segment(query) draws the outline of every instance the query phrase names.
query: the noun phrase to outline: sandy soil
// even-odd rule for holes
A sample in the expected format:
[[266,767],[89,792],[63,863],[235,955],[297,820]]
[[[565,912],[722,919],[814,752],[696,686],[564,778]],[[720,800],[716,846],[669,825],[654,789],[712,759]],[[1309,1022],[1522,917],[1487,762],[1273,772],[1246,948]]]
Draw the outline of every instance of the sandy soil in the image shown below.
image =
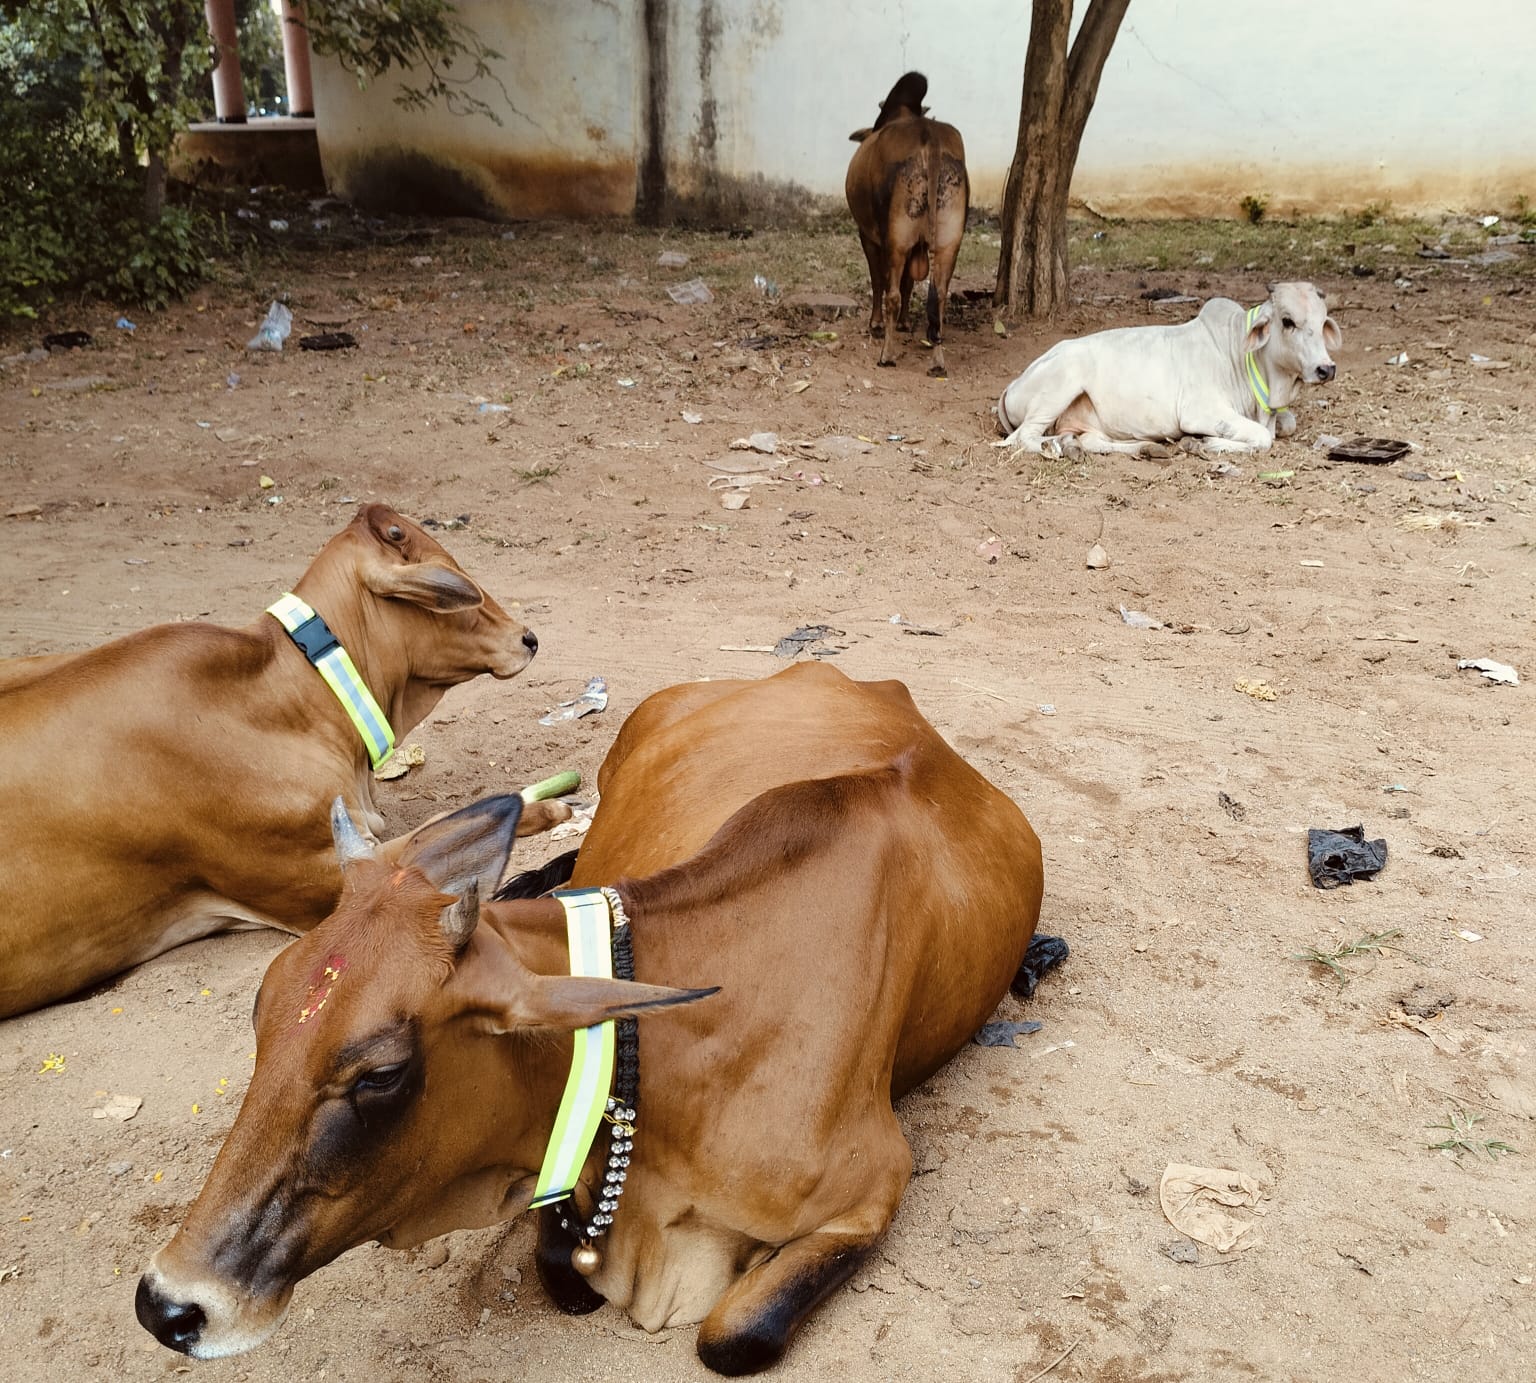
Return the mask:
[[[1338,381],[1302,408],[1298,439],[1220,479],[1201,460],[1046,462],[993,451],[989,408],[1003,384],[1056,335],[1151,317],[1134,270],[1080,273],[1080,305],[1058,328],[995,336],[985,307],[958,314],[947,382],[926,379],[921,348],[881,371],[857,315],[827,323],[758,298],[749,277],[763,267],[790,288],[856,289],[853,238],[673,236],[689,268],[657,270],[655,235],[552,227],[450,227],[430,242],[271,265],[120,334],[105,307],[56,322],[93,329],[100,345],[0,373],[0,510],[38,508],[3,521],[0,655],[75,649],[159,620],[250,622],[365,497],[468,526],[444,539],[469,570],[523,609],[543,648],[520,681],[460,688],[417,733],[427,764],[379,793],[392,827],[570,765],[592,775],[625,714],[650,691],[685,678],[766,675],[781,664],[757,647],[808,621],[835,626],[838,664],[855,677],[899,677],[957,748],[1020,802],[1045,841],[1045,930],[1067,936],[1074,955],[1031,1002],[1001,1009],[1044,1024],[1014,1050],[970,1047],[901,1107],[918,1171],[883,1249],[808,1325],[785,1366],[794,1378],[1015,1380],[1152,1380],[1528,1379],[1536,1375],[1536,1130],[1531,694],[1456,668],[1458,657],[1494,656],[1536,678],[1531,634],[1536,360],[1530,278],[1445,265],[1405,290],[1313,263],[1346,335]],[[281,937],[247,932],[183,948],[82,999],[0,1025],[0,1369],[16,1381],[193,1374],[205,1379],[699,1379],[690,1329],[646,1338],[610,1308],[582,1321],[557,1317],[533,1280],[529,1225],[456,1235],[406,1255],[364,1246],[301,1285],[288,1324],[256,1355],[189,1368],[134,1323],[133,1284],[197,1192],[249,1078],[251,994]],[[1174,1161],[1242,1170],[1267,1188],[1259,1245],[1177,1263],[1156,1183]],[[758,428],[791,440],[860,433],[877,445],[844,461],[796,460],[739,513],[720,508],[707,463]],[[1361,824],[1390,843],[1379,880],[1319,893],[1305,875],[1305,828]],[[301,331],[343,325],[364,342],[356,353],[248,358],[242,349],[275,286],[291,292]],[[1423,449],[1385,469],[1330,463],[1310,445],[1323,432],[1408,437]],[[610,681],[606,714],[548,730],[535,721],[598,671]],[[1506,1159],[1429,1150],[1453,1109],[1482,1117],[1470,1136],[1515,1145]],[[1342,959],[1347,984],[1293,953],[1391,931],[1393,949]],[[1258,301],[1263,272],[1151,277],[1151,282]],[[699,273],[717,287],[712,306],[674,307],[662,287]],[[91,1117],[110,1093],[143,1097],[130,1123]],[[1444,1013],[1416,1030],[1396,1016],[1414,990]],[[1170,627],[1129,628],[1121,605]],[[1085,568],[1096,540],[1112,564]]]

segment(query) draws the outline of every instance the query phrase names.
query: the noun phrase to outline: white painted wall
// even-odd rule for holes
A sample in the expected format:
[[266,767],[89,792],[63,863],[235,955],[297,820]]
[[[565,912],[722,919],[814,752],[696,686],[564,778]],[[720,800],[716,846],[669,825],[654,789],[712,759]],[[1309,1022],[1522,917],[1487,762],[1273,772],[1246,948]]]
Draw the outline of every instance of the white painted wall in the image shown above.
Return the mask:
[[[1236,214],[1243,195],[1265,196],[1274,211],[1340,211],[1380,201],[1403,211],[1508,209],[1521,193],[1536,199],[1536,4],[1531,0],[1362,0],[1316,8],[1217,0],[1134,0],[1106,70],[1080,157],[1073,193],[1108,214]],[[957,125],[965,137],[976,203],[996,205],[1013,150],[1028,29],[1029,0],[669,0],[665,153],[670,182],[681,195],[738,201],[793,186],[840,200],[852,129],[869,123],[892,81],[911,66],[929,75],[932,113]],[[467,166],[508,215],[541,215],[574,198],[583,166],[608,170],[588,210],[624,211],[633,202],[631,174],[645,135],[645,48],[640,0],[461,0],[461,13],[507,56],[499,71],[518,110],[500,128],[435,112],[403,113],[390,105],[388,82],[359,95],[350,79],[319,63],[315,79],[322,154],[332,175],[377,149],[417,150]],[[560,171],[553,200],[547,180],[517,174],[524,161]]]

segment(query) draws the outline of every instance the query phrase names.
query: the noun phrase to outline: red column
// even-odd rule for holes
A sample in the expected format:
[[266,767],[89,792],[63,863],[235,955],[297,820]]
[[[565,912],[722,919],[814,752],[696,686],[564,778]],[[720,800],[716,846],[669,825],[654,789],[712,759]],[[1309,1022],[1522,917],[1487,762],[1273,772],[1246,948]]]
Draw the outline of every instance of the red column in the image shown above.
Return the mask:
[[310,65],[310,52],[303,0],[282,0],[281,25],[289,115],[308,117],[314,114]]
[[217,51],[217,62],[212,74],[216,115],[219,123],[246,123],[246,111],[238,51],[237,30],[233,0],[205,0],[205,12],[210,34]]

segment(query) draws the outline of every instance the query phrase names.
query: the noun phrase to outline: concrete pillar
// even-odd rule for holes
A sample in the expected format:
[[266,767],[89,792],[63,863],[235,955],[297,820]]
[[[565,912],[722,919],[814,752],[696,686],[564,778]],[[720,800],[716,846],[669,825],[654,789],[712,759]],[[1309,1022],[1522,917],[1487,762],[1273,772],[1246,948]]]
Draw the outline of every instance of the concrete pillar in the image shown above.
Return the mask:
[[210,34],[219,56],[213,72],[215,111],[219,123],[246,123],[246,110],[239,59],[234,0],[205,0],[205,13]]
[[310,50],[303,0],[284,0],[280,14],[289,115],[311,117],[314,113],[310,65]]

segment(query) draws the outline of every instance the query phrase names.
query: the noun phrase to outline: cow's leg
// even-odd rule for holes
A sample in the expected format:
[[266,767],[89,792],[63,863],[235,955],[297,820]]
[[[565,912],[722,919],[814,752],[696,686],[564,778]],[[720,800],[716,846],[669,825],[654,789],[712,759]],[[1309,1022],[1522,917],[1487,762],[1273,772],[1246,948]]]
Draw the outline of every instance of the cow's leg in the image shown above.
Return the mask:
[[1147,453],[1150,443],[1144,439],[1128,440],[1115,440],[1098,431],[1085,431],[1077,435],[1076,440],[1083,452],[1099,455],[1114,454],[1143,455]]
[[914,280],[912,261],[909,257],[902,270],[900,284],[898,326],[901,331],[908,333],[912,330],[910,319],[910,303]]
[[[881,366],[895,366],[897,355],[895,333],[903,304],[901,285],[906,272],[907,252],[888,246],[885,265],[884,332],[882,349],[877,364]],[[907,289],[907,297],[910,298],[910,284]]]
[[1187,415],[1180,414],[1180,429],[1189,436],[1200,440],[1200,450],[1207,454],[1227,452],[1251,452],[1268,450],[1272,443],[1272,436],[1267,426],[1233,412],[1209,412],[1199,410]]
[[836,1219],[789,1243],[739,1277],[719,1299],[700,1327],[696,1348],[701,1361],[716,1372],[729,1375],[755,1374],[780,1360],[796,1330],[816,1307],[849,1278],[887,1229],[911,1173],[911,1154],[890,1109],[885,1110],[886,1127],[873,1147],[859,1147],[856,1157],[865,1165],[863,1190],[865,1198]]
[[1297,421],[1292,410],[1286,408],[1278,410],[1275,414],[1275,431],[1277,436],[1286,437],[1293,435],[1297,427]]
[[563,1313],[574,1315],[588,1314],[604,1304],[604,1299],[572,1265],[571,1256],[577,1244],[575,1237],[560,1225],[560,1206],[543,1206],[540,1211],[535,1261],[540,1280],[551,1300]]
[[861,233],[861,243],[867,260],[871,281],[872,304],[869,328],[871,336],[880,336],[883,330],[886,275],[886,262],[883,250],[877,243]]
[[928,338],[934,350],[928,374],[941,378],[947,375],[943,346],[944,321],[950,283],[959,250],[958,238],[953,245],[942,245],[933,251],[931,259],[929,287],[927,303],[927,322]]

